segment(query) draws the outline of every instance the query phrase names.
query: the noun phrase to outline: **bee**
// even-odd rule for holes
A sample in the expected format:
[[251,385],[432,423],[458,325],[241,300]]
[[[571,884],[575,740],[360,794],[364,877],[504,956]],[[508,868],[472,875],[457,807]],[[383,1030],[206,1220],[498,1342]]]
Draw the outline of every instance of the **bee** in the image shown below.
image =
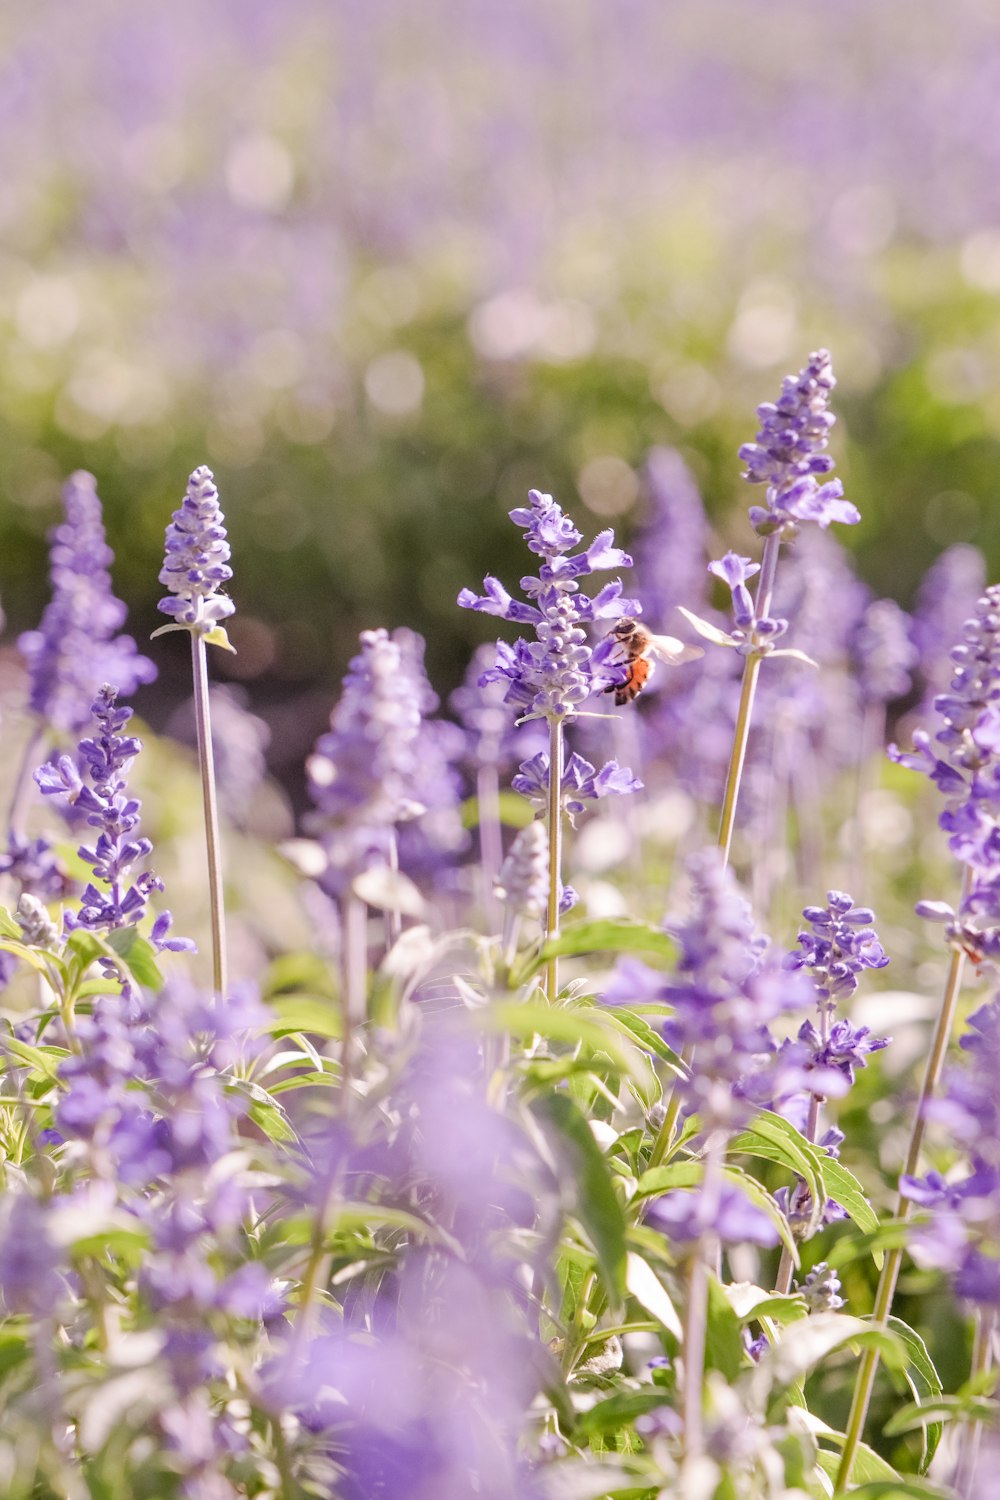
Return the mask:
[[621,649],[621,661],[629,667],[624,681],[605,687],[604,693],[614,693],[617,707],[633,701],[643,690],[652,674],[654,655],[670,667],[702,657],[704,653],[700,647],[686,645],[674,637],[655,634],[644,625],[630,617],[622,617],[608,634],[608,639],[614,639]]

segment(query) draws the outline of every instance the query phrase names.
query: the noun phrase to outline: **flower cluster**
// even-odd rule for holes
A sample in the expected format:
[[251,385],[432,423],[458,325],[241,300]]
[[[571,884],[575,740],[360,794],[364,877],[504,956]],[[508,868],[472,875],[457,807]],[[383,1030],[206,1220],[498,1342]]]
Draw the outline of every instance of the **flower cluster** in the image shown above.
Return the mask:
[[234,576],[229,566],[230,548],[212,472],[204,465],[192,471],[182,505],[175,511],[166,532],[165,559],[158,579],[169,591],[169,595],[158,603],[158,609],[172,618],[178,626],[205,635],[217,629],[223,620],[234,613],[235,605],[219,588]]
[[[79,741],[79,761],[66,754],[44,765],[34,775],[42,794],[62,798],[93,827],[100,830],[94,844],[80,846],[79,855],[92,869],[103,890],[91,880],[83,890],[79,912],[66,914],[66,928],[81,927],[104,932],[138,923],[144,916],[151,893],[164,890],[162,881],[149,871],[130,879],[133,866],[152,852],[151,840],[138,834],[141,803],[128,792],[127,778],[129,769],[142,747],[138,738],[121,733],[133,715],[131,709],[117,705],[118,690],[105,683],[91,706],[97,732]],[[194,947],[190,940],[167,937],[171,914],[163,912],[152,928],[154,944],[174,949]]]
[[763,535],[779,530],[786,536],[794,535],[798,522],[814,522],[824,529],[834,522],[856,524],[861,517],[855,506],[842,498],[843,490],[840,480],[819,481],[833,469],[833,459],[825,452],[835,418],[827,407],[835,383],[828,351],[819,349],[797,376],[786,376],[777,402],[761,404],[757,410],[761,423],[755,442],[744,444],[738,453],[748,466],[744,477],[751,483],[766,485],[766,506],[751,506],[750,519],[757,533]]
[[944,724],[933,737],[924,729],[913,732],[913,754],[889,746],[890,757],[906,767],[926,773],[947,799],[939,821],[952,851],[966,869],[965,889],[957,912],[944,902],[922,901],[916,908],[921,915],[947,924],[949,940],[966,950],[977,962],[1000,960],[1000,585],[988,588],[978,602],[974,616],[965,622],[962,641],[950,652],[954,668],[949,690],[936,696],[933,706]]
[[996,1089],[1000,1068],[1000,997],[995,997],[971,1016],[961,1043],[969,1064],[951,1071],[944,1094],[927,1107],[928,1117],[944,1124],[957,1144],[967,1153],[969,1169],[963,1178],[949,1182],[933,1171],[923,1179],[904,1177],[900,1184],[910,1202],[929,1211],[929,1222],[918,1228],[912,1246],[915,1256],[950,1273],[957,1295],[1000,1311],[1000,1098]]
[[483,675],[482,681],[498,680],[506,682],[505,701],[520,710],[523,718],[537,717],[572,721],[588,696],[621,680],[621,670],[612,663],[615,647],[608,640],[591,649],[583,625],[641,612],[637,601],[623,599],[620,580],[607,584],[592,598],[580,593],[578,579],[596,571],[631,566],[632,559],[614,544],[613,531],[603,531],[583,552],[573,553],[583,537],[551,496],[532,489],[528,507],[514,508],[509,517],[523,529],[528,548],[543,559],[538,576],[521,579],[522,588],[533,603],[514,600],[496,577],[486,577],[482,596],[464,588],[457,599],[460,606],[535,627],[536,641],[517,640],[513,647],[498,641],[496,666]]
[[[598,771],[593,764],[574,751],[563,765],[560,786],[562,810],[571,824],[592,803],[610,795],[626,795],[641,789],[643,784],[627,767],[620,767],[616,760],[609,761]],[[511,783],[513,788],[540,809],[546,805],[549,782],[549,756],[544,752],[540,752],[521,764]]]
[[764,936],[756,931],[751,908],[717,850],[706,850],[689,860],[688,871],[692,884],[692,913],[685,922],[665,924],[681,947],[674,975],[659,974],[634,959],[621,961],[604,999],[610,1003],[666,1003],[672,1007],[672,1016],[664,1025],[664,1037],[675,1050],[696,1049],[698,1066],[679,1086],[707,1129],[716,1125],[728,1129],[753,1112],[754,1100],[780,1092],[779,1075],[774,1069],[783,1065],[769,1027],[781,1015],[806,1005],[813,994],[810,986],[784,966]]
[[424,806],[419,792],[420,768],[417,741],[420,730],[423,689],[406,666],[402,645],[384,629],[362,632],[359,653],[351,660],[340,699],[331,715],[330,730],[318,740],[308,763],[309,790],[317,812],[312,824],[319,832],[328,864],[321,883],[332,895],[341,895],[358,873],[374,864],[387,862],[394,825],[421,814]]
[[72,475],[63,489],[64,520],[50,535],[50,573],[52,594],[38,629],[21,634],[17,644],[27,664],[30,686],[29,699],[32,710],[55,729],[76,733],[86,724],[95,692],[104,680],[115,682],[123,696],[130,696],[140,684],[150,683],[156,676],[155,664],[139,653],[132,637],[119,634],[127,613],[125,605],[113,595],[109,569],[114,556],[105,539],[101,504],[93,474],[81,470]]

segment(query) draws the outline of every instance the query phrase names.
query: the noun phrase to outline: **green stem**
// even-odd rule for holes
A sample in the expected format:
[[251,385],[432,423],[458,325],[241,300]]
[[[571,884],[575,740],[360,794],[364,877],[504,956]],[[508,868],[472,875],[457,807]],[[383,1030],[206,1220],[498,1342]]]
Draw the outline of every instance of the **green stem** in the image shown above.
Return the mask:
[[[684,1370],[683,1389],[684,1454],[687,1461],[700,1457],[703,1447],[703,1393],[708,1307],[708,1264],[717,1254],[717,1238],[712,1232],[704,1232],[699,1238],[689,1259],[687,1298],[684,1320],[683,1355]],[[715,1223],[722,1184],[722,1166],[726,1143],[725,1133],[718,1129],[713,1129],[705,1145],[704,1167],[700,1193],[703,1222]]]
[[[971,1493],[976,1471],[983,1429],[981,1418],[965,1425],[960,1435],[958,1459],[953,1483],[956,1494],[963,1498]],[[981,1377],[991,1369],[993,1358],[993,1344],[997,1329],[997,1317],[995,1309],[985,1310],[981,1305],[976,1311],[975,1337],[970,1369],[970,1378]]]
[[205,826],[213,964],[213,988],[220,997],[224,997],[227,986],[227,964],[224,919],[224,901],[221,856],[221,847],[211,730],[206,647],[203,635],[193,629],[191,633],[195,718]]
[[[558,937],[560,917],[562,837],[561,796],[563,721],[560,717],[549,718],[549,778],[547,808],[547,830],[549,846],[549,873],[546,930],[546,940]],[[546,968],[546,995],[551,1004],[558,994],[558,959],[550,958]]]
[[341,1097],[343,1110],[347,1111],[351,1100],[351,1081],[354,1074],[358,1052],[358,1037],[366,1012],[367,958],[367,909],[365,903],[352,892],[343,897],[341,909],[341,947],[342,953],[341,1008],[342,1039],[341,1054]]
[[[925,1107],[939,1085],[952,1028],[964,969],[965,953],[954,947],[941,1010],[938,1018],[902,1175],[911,1176],[916,1174],[926,1128]],[[863,1431],[880,1356],[874,1348],[867,1348],[862,1355],[845,1437],[845,1442],[834,1490],[835,1495],[845,1492]],[[872,1312],[872,1324],[885,1327],[890,1313],[904,1250],[900,1246],[886,1252]],[[898,1196],[897,1217],[907,1219],[912,1204],[902,1189]]]

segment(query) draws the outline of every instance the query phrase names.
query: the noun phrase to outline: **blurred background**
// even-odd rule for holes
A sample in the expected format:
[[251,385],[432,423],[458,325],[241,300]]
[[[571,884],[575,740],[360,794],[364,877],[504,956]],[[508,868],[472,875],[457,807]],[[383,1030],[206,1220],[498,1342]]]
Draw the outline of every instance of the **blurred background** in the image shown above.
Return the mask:
[[[130,629],[141,642],[155,626],[164,528],[196,464],[214,469],[233,540],[236,658],[216,653],[215,676],[243,685],[271,731],[272,770],[290,783],[325,721],[360,628],[407,624],[427,635],[429,675],[442,695],[455,686],[491,622],[455,608],[456,591],[494,571],[512,584],[526,569],[522,541],[505,515],[531,485],[554,492],[588,535],[609,524],[628,540],[643,523],[645,456],[656,445],[678,449],[699,485],[718,544],[754,551],[736,449],[756,432],[755,408],[819,345],[830,347],[839,381],[833,452],[863,523],[845,540],[866,583],[908,607],[930,561],[951,542],[974,542],[1000,565],[1000,18],[993,0],[750,0],[285,0],[171,0],[171,4],[40,0],[0,11],[0,543],[8,644],[38,620],[47,595],[46,532],[58,518],[61,481],[79,466],[97,475]],[[153,727],[165,726],[188,693],[185,645],[168,636],[156,651],[161,677],[136,700]]]

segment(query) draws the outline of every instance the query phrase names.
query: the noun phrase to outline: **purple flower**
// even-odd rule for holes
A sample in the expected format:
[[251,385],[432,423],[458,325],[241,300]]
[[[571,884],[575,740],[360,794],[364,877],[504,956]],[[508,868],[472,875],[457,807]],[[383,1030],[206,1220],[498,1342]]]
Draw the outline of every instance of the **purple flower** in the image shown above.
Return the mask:
[[548,841],[544,822],[537,819],[518,832],[500,870],[495,889],[498,897],[512,913],[541,917],[545,910],[548,893]]
[[799,952],[790,953],[785,963],[792,969],[807,968],[812,974],[820,999],[834,1001],[851,994],[857,989],[857,976],[862,970],[884,968],[889,962],[873,927],[874,913],[868,908],[856,907],[851,896],[843,892],[829,891],[827,908],[807,907],[802,914],[812,930],[799,932]]
[[[894,745],[889,745],[888,756],[900,764],[926,773],[944,795],[947,802],[939,820],[953,853],[968,869],[967,888],[956,919],[947,928],[950,941],[961,946],[979,962],[1000,957],[1000,586],[991,586],[978,601],[974,617],[965,622],[960,643],[950,652],[954,669],[948,691],[938,695],[933,704],[942,724],[933,737],[921,729],[913,733],[913,753],[903,753]],[[921,902],[921,911],[938,917],[935,907]]]
[[673,1241],[681,1244],[695,1242],[710,1232],[718,1236],[721,1242],[729,1244],[747,1243],[767,1247],[775,1246],[779,1240],[778,1231],[772,1219],[732,1183],[722,1182],[715,1202],[710,1205],[702,1191],[675,1190],[652,1200],[647,1211],[647,1220],[652,1226],[661,1230]]
[[[574,826],[576,817],[587,809],[588,804],[610,795],[626,795],[641,789],[643,784],[626,767],[620,767],[615,760],[607,762],[599,771],[588,761],[574,751],[563,766],[561,785],[562,809]],[[511,784],[512,788],[541,809],[547,805],[549,778],[549,756],[540,752],[521,765]]]
[[523,577],[521,587],[533,603],[516,602],[496,578],[486,577],[482,596],[464,588],[457,599],[460,606],[535,627],[536,641],[518,639],[512,647],[498,641],[496,666],[482,675],[481,682],[502,681],[506,683],[505,701],[520,710],[522,718],[540,717],[573,720],[586,698],[621,679],[620,667],[614,664],[615,645],[606,640],[594,649],[588,643],[583,624],[640,612],[637,602],[623,599],[620,581],[605,585],[593,598],[579,592],[578,579],[597,570],[631,566],[631,558],[613,545],[612,531],[602,532],[584,552],[571,553],[583,538],[551,497],[534,490],[529,492],[530,506],[510,511],[511,519],[524,530],[528,548],[544,559],[537,577]]
[[757,410],[762,424],[755,442],[742,445],[738,453],[748,466],[744,477],[751,483],[767,485],[766,507],[751,506],[750,520],[760,535],[779,530],[794,536],[797,522],[814,522],[824,529],[834,522],[856,524],[861,518],[855,506],[842,498],[844,489],[838,480],[821,483],[818,477],[833,470],[833,459],[825,452],[835,418],[827,406],[835,383],[828,351],[818,350],[798,375],[785,377],[778,402],[761,404]]
[[350,663],[340,700],[332,712],[329,731],[319,738],[307,765],[310,794],[317,811],[310,824],[318,830],[327,859],[327,870],[321,881],[330,894],[340,895],[359,872],[375,864],[386,863],[394,825],[422,813],[418,743],[424,687],[407,668],[401,643],[382,628],[360,635],[361,650]]
[[607,1003],[660,1003],[672,1006],[673,1015],[664,1025],[664,1036],[676,1050],[697,1049],[697,1067],[679,1085],[706,1128],[714,1124],[728,1129],[780,1091],[785,1064],[768,1027],[779,1015],[808,1004],[813,989],[781,964],[764,937],[756,932],[750,907],[718,851],[711,848],[689,860],[688,868],[692,883],[692,912],[685,922],[664,924],[681,946],[674,974],[657,973],[636,960],[621,960],[603,997]]
[[[64,799],[99,833],[93,845],[82,845],[78,851],[104,889],[90,881],[83,892],[79,912],[66,912],[66,926],[104,931],[137,924],[144,916],[149,895],[164,888],[161,880],[149,871],[129,880],[133,866],[152,852],[151,840],[138,834],[141,804],[128,793],[127,774],[142,745],[137,738],[121,733],[133,715],[131,709],[117,705],[117,690],[105,684],[91,706],[97,733],[79,742],[78,752],[87,780],[70,756],[61,756],[38,769],[34,778],[43,794]],[[158,921],[157,935],[164,938],[170,915],[165,913]],[[188,940],[172,939],[163,946],[193,948]]]
[[731,591],[734,617],[737,626],[745,630],[753,625],[755,617],[754,604],[746,585],[747,580],[759,572],[761,566],[730,551],[721,560],[709,562],[708,571],[725,582]]
[[885,703],[904,696],[911,687],[911,669],[917,664],[918,652],[912,639],[910,618],[894,600],[888,598],[871,601],[855,632],[852,647],[858,670],[858,679],[864,702]]
[[93,475],[81,470],[71,476],[63,489],[64,521],[50,533],[50,573],[52,596],[37,630],[22,633],[17,643],[29,670],[31,709],[58,730],[74,733],[86,725],[95,693],[103,681],[116,681],[123,696],[130,696],[138,685],[154,681],[157,667],[139,652],[132,637],[118,634],[127,614],[125,605],[113,595],[109,569],[114,556],[105,539],[101,505]]
[[236,610],[233,602],[218,590],[234,576],[229,566],[230,548],[212,472],[204,465],[191,473],[183,501],[166,530],[165,559],[158,579],[171,593],[156,606],[180,626],[207,635]]

